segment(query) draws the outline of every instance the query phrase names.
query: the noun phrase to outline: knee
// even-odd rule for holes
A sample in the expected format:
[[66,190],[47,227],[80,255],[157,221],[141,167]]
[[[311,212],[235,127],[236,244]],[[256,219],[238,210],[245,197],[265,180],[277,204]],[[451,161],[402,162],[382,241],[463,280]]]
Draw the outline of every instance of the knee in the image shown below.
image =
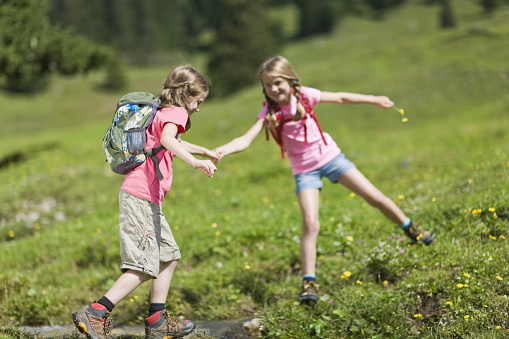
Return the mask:
[[320,228],[320,224],[318,218],[316,217],[305,217],[303,220],[303,233],[308,234],[318,234]]

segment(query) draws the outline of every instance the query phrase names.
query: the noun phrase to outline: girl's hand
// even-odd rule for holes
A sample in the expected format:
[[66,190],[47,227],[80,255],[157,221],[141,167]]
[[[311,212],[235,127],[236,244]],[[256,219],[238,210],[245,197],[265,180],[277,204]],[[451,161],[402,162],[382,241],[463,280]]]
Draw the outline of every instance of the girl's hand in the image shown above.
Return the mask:
[[217,164],[221,159],[221,158],[218,153],[214,150],[209,150],[207,149],[205,153],[202,155],[208,158],[215,164]]
[[197,159],[195,163],[194,167],[199,170],[206,174],[208,178],[213,177],[214,172],[217,170],[216,166],[209,160],[199,160]]
[[227,153],[226,145],[224,145],[219,147],[218,147],[213,150],[215,151],[218,156],[218,161],[220,160],[224,157],[230,153]]
[[394,104],[388,97],[384,96],[376,96],[374,102],[373,101],[374,105],[375,105],[382,108],[389,108],[393,106]]

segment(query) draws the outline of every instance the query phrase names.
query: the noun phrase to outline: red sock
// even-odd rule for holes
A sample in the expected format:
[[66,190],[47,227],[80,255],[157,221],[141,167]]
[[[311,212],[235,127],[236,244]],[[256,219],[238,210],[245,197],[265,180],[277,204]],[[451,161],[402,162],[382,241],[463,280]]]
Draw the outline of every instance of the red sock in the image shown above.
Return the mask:
[[106,308],[106,307],[98,303],[94,303],[90,306],[93,308],[97,310],[105,310]]
[[146,322],[152,324],[156,322],[156,321],[160,319],[160,314],[164,311],[160,311],[145,319]]

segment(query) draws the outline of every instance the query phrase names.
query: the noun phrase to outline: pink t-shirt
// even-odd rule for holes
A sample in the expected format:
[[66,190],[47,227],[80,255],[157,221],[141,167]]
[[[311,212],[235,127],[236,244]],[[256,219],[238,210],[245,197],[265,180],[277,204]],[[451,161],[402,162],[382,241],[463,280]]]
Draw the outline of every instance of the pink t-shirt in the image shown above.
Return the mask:
[[[168,149],[164,149],[157,153],[157,157],[159,161],[159,168],[164,178],[161,182],[157,176],[154,163],[150,157],[131,172],[127,174],[120,189],[125,191],[138,197],[161,205],[166,193],[171,189],[173,171],[171,167],[174,155]],[[178,133],[184,133],[188,117],[188,113],[184,108],[172,106],[168,108],[161,108],[155,116],[153,121],[147,130],[147,134],[146,149],[157,147],[160,143],[161,136],[164,126],[168,123],[172,123],[178,126]]]
[[[312,118],[306,119],[307,135],[307,143],[305,142],[304,125],[302,120],[296,122],[292,120],[297,110],[297,101],[294,95],[292,96],[290,104],[281,106],[283,116],[283,120],[291,119],[291,121],[284,123],[282,133],[283,142],[293,174],[297,174],[312,171],[325,165],[340,153],[341,151],[329,134],[323,132],[327,144],[324,143],[317,125]],[[308,98],[310,105],[315,106],[320,102],[321,95],[321,91],[317,89],[301,86],[300,91]],[[259,119],[264,119],[267,113],[267,104],[265,104],[263,109],[258,116]]]

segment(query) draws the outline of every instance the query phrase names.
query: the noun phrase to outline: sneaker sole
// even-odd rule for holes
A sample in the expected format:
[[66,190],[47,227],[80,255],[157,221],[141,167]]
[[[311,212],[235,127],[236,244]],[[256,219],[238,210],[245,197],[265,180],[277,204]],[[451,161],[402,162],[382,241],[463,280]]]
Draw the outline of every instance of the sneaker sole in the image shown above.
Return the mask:
[[433,232],[430,237],[431,238],[429,238],[424,241],[423,239],[423,243],[426,245],[430,245],[435,239],[435,235]]
[[302,305],[303,304],[317,303],[319,299],[318,296],[311,296],[307,295],[309,296],[299,297],[299,301]]
[[85,323],[78,318],[78,314],[76,313],[74,313],[73,315],[72,313],[73,321],[78,330],[83,334],[89,339],[95,339],[90,333],[87,329]]
[[[190,334],[195,330],[196,326],[197,325],[193,323],[193,327],[191,329],[187,330],[184,332],[178,335],[169,335],[166,337],[165,338],[171,339],[175,339],[182,338]],[[147,335],[146,336],[147,338]]]

